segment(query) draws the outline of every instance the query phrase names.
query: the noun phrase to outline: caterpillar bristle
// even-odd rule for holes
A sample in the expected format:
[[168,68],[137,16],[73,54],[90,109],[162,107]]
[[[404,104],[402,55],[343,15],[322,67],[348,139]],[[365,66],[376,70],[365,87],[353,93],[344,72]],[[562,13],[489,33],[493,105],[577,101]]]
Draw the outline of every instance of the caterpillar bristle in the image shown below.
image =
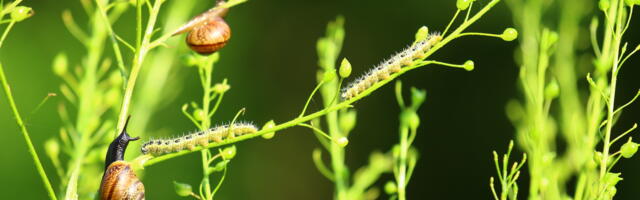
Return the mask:
[[410,66],[414,61],[425,58],[427,53],[431,48],[435,44],[442,40],[442,36],[438,33],[431,33],[426,39],[419,41],[414,44],[395,54],[388,59],[385,60],[351,83],[347,87],[342,89],[341,96],[344,100],[348,100],[360,94],[380,81],[388,79],[392,75],[401,71],[402,67]]
[[211,143],[220,143],[227,139],[242,135],[258,132],[258,128],[250,122],[237,122],[232,124],[230,123],[219,125],[206,130],[189,133],[178,137],[165,139],[151,139],[141,145],[141,152],[144,154],[150,154],[154,156],[186,150],[192,150],[199,146],[207,146]]

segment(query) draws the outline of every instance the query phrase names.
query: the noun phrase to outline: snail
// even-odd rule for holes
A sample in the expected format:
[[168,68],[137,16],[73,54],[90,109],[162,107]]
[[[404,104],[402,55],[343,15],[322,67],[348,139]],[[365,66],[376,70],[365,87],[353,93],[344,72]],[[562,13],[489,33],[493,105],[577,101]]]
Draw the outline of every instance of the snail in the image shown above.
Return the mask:
[[219,0],[214,8],[212,8],[197,16],[178,29],[173,34],[173,36],[187,32],[186,43],[193,51],[203,55],[209,55],[219,50],[224,47],[231,36],[231,32],[230,28],[223,18],[227,13],[229,9],[224,7],[225,1]]
[[130,117],[128,117],[123,130],[119,135],[109,146],[105,160],[105,170],[100,187],[99,194],[101,200],[141,200],[145,199],[144,185],[136,176],[130,164],[124,160],[124,154],[129,142],[141,139],[138,137],[133,138],[126,132],[126,128]]

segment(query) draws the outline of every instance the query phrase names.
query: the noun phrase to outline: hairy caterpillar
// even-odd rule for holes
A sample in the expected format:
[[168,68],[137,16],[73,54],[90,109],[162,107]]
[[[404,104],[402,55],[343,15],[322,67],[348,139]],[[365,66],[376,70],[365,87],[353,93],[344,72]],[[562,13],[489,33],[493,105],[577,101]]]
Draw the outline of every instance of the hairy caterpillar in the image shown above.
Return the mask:
[[187,149],[192,150],[198,145],[202,146],[206,146],[210,143],[221,142],[228,138],[231,138],[242,135],[256,132],[259,130],[253,124],[247,123],[233,123],[233,124],[217,126],[206,130],[188,134],[180,137],[165,139],[153,139],[146,142],[141,146],[141,152],[144,154],[158,155],[175,152]]
[[389,58],[370,70],[362,76],[354,81],[347,87],[343,89],[341,96],[344,100],[350,99],[361,93],[379,81],[382,80],[388,79],[391,75],[400,71],[402,67],[410,65],[415,60],[424,58],[426,52],[430,50],[432,46],[442,40],[442,36],[438,33],[434,33],[429,35],[426,39],[419,41]]

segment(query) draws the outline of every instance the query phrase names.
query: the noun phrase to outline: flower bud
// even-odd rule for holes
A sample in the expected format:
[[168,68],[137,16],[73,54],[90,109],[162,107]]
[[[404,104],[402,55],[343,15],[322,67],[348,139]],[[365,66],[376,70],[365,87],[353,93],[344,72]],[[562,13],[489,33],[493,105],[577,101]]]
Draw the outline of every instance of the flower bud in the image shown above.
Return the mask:
[[190,53],[190,54],[183,55],[181,61],[182,59],[182,63],[188,67],[193,67],[197,66],[199,62],[196,56],[196,55]]
[[54,74],[59,75],[57,76],[62,76],[67,73],[68,67],[68,61],[67,57],[65,53],[61,53],[57,54],[53,61],[53,65],[52,66]]
[[511,41],[515,40],[518,36],[518,33],[516,29],[512,28],[509,28],[505,29],[500,37],[505,41]]
[[343,58],[343,59],[340,66],[339,70],[339,74],[341,78],[346,78],[350,76],[352,69],[352,67],[349,61],[345,58]]
[[412,129],[417,129],[420,123],[420,119],[416,112],[414,110],[406,109],[401,115],[401,123],[408,126]]
[[469,8],[471,3],[475,0],[457,0],[457,1],[456,5],[459,10],[465,10]]
[[418,41],[426,40],[429,34],[429,31],[427,27],[426,26],[422,26],[416,33],[415,35],[415,39],[416,43]]
[[16,21],[19,22],[27,18],[31,17],[34,13],[32,8],[24,6],[16,6],[11,13],[11,18]]
[[237,151],[235,146],[229,146],[231,147],[224,148],[221,153],[222,158],[226,159],[224,160],[229,160],[234,158],[236,154]]
[[610,6],[610,0],[600,0],[598,5],[599,5],[600,10],[604,11],[602,12],[607,12]]
[[216,93],[223,93],[229,90],[230,89],[230,85],[229,85],[225,82],[221,83],[216,83],[213,88],[213,91]]
[[471,60],[466,61],[463,65],[463,67],[466,71],[470,71],[474,70],[474,65],[475,65],[473,61]]
[[[276,126],[275,122],[272,120],[271,120],[266,123],[265,124],[262,128],[262,130],[270,129]],[[262,135],[263,138],[266,139],[270,139],[274,137],[275,136],[275,132],[270,132]]]
[[395,183],[396,182],[390,181],[389,181],[385,184],[384,188],[385,192],[390,195],[393,194],[395,194],[397,191],[397,187]]
[[412,108],[417,110],[417,109],[426,99],[426,94],[427,96],[426,90],[420,89],[419,89],[412,87],[411,90]]
[[45,142],[45,151],[46,153],[52,160],[57,159],[58,155],[59,155],[60,149],[59,144],[56,139],[52,138]]
[[620,150],[622,156],[626,158],[631,158],[637,152],[638,148],[638,144],[634,142],[633,143],[630,137],[627,143],[623,144]]
[[545,97],[549,99],[551,99],[556,98],[559,94],[560,90],[558,84],[556,80],[552,80],[545,88]]
[[609,186],[615,186],[620,180],[624,180],[620,177],[621,173],[617,173],[607,172],[604,177],[603,180],[604,183]]
[[204,111],[201,109],[197,109],[195,110],[194,110],[192,114],[195,120],[200,121],[204,120],[206,117]]
[[349,140],[345,137],[340,137],[338,138],[334,138],[334,142],[339,146],[344,148],[345,147],[348,145]]

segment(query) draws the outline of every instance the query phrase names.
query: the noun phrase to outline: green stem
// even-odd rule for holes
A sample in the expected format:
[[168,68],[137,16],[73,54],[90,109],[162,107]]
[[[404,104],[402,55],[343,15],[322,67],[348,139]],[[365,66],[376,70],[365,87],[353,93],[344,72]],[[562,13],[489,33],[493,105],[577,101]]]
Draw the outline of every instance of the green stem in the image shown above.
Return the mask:
[[320,129],[311,125],[305,123],[301,123],[297,125],[299,126],[306,127],[312,130],[316,133],[320,135],[333,142],[334,140],[326,133]]
[[297,126],[300,124],[325,115],[328,113],[345,108],[352,107],[351,104],[367,96],[378,89],[399,76],[411,70],[435,63],[431,61],[423,61],[415,65],[402,68],[400,72],[391,75],[389,79],[383,80],[373,85],[369,88],[351,99],[347,100],[311,114],[296,118],[287,122],[275,126],[269,129],[264,129],[252,134],[248,134],[228,139],[218,143],[212,143],[204,147],[202,146],[198,146],[191,150],[182,151],[158,156],[151,159],[144,163],[144,167],[150,166],[163,161],[198,151],[202,149],[213,148],[246,140],[258,137],[264,134],[272,132],[276,132],[290,127]]
[[[218,143],[212,143],[204,147],[202,146],[198,146],[191,150],[176,152],[155,157],[144,163],[145,167],[153,165],[157,163],[204,149],[217,147],[250,139],[258,137],[264,134],[274,132],[294,126],[325,115],[331,112],[341,109],[351,107],[351,104],[367,96],[379,88],[396,79],[396,78],[409,71],[417,68],[436,63],[433,61],[422,61],[420,62],[416,62],[411,66],[404,67],[397,73],[391,75],[388,79],[382,80],[374,84],[369,88],[360,93],[351,99],[332,105],[314,113],[302,117],[298,117],[285,123],[280,124],[269,129],[264,129],[252,134],[248,134],[228,139]],[[500,1],[501,0],[493,0],[467,21],[462,24],[448,36],[438,43],[425,54],[425,58],[426,58],[445,45],[454,40],[457,34],[459,34],[476,21]]]
[[[348,200],[348,182],[347,169],[344,162],[345,158],[344,159],[345,152],[344,147],[340,146],[333,141],[330,145],[330,151],[333,171],[334,173],[334,181],[336,185],[336,196],[338,200]],[[340,130],[338,126],[338,116],[336,111],[327,113],[326,119],[327,117],[327,124],[331,138],[339,138],[345,136]]]
[[400,128],[400,146],[399,167],[399,171],[397,179],[398,190],[398,194],[399,200],[406,200],[406,193],[407,175],[406,177],[407,169],[407,155],[409,147],[408,140],[408,133],[409,131],[407,127],[403,125],[404,126]]
[[[48,193],[50,199],[56,200],[57,198],[49,180],[45,172],[42,164],[38,156],[34,146],[30,138],[29,134],[25,125],[20,115],[16,105],[9,85],[7,81],[2,64],[0,64],[0,79],[8,101],[11,108],[16,121],[21,130],[28,147],[29,152],[35,164],[42,181],[43,182]],[[0,44],[1,46],[1,39]],[[4,35],[3,38],[4,41]]]
[[[611,6],[612,4],[612,9],[610,11],[611,15],[608,15],[612,18],[619,18],[617,23],[614,22],[617,26],[615,35],[610,49],[608,49],[611,53],[610,57],[605,57],[605,59],[611,58],[612,60],[611,80],[609,88],[609,94],[607,108],[607,122],[606,126],[605,137],[603,141],[603,156],[600,165],[600,179],[601,185],[603,188],[605,184],[603,180],[607,171],[607,165],[609,157],[610,140],[613,123],[615,105],[614,104],[615,100],[617,80],[619,59],[617,59],[619,54],[619,49],[621,37],[620,30],[621,23],[620,21],[622,14],[616,12],[620,9],[617,7],[622,7],[623,2],[613,0]],[[613,9],[617,9],[615,11],[611,12]]]
[[334,180],[333,174],[324,163],[322,159],[322,150],[320,149],[315,149],[312,156],[314,163],[321,174],[325,176],[325,177],[333,182]]
[[457,36],[457,37],[472,36],[481,36],[490,37],[501,38],[501,34],[484,33],[480,32],[465,32],[467,33],[462,33]]
[[15,23],[16,23],[15,20],[12,20],[6,28],[1,38],[0,39],[0,48],[3,44],[3,43],[7,36],[10,31]]
[[124,75],[125,69],[124,63],[118,42],[116,39],[116,35],[111,26],[111,24],[108,17],[106,13],[107,12],[100,0],[96,0],[95,2],[98,8],[98,11],[103,22],[109,33],[112,46],[116,59],[118,66],[123,73]]
[[[123,100],[122,106],[120,111],[117,129],[116,133],[120,132],[123,130],[126,119],[131,102],[132,97],[134,88],[141,68],[144,60],[149,50],[150,45],[149,45],[156,21],[157,21],[157,16],[160,10],[163,0],[156,0],[150,13],[149,19],[147,23],[146,30],[143,38],[141,42],[137,42],[138,48],[133,60],[132,69],[128,79]],[[137,17],[138,38],[140,37],[141,31],[141,19],[142,21],[141,12],[142,0],[138,0]]]
[[314,89],[311,94],[308,98],[303,109],[300,114],[299,117],[304,116],[305,113],[311,100],[315,94],[321,87],[325,82],[323,79]]
[[4,6],[3,10],[0,11],[0,19],[2,19],[3,18],[5,14],[7,14],[11,11],[19,4],[23,1],[21,0],[15,0],[15,1],[11,3]]
[[462,10],[458,9],[447,26],[443,32],[442,35],[446,35],[447,32],[457,17],[461,11]]
[[[202,102],[203,109],[203,113],[201,125],[202,131],[209,129],[211,125],[211,120],[209,116],[211,99],[211,87],[213,71],[213,67],[214,57],[217,57],[217,55],[212,55],[207,57],[205,62],[201,63],[200,67],[204,69],[205,77],[203,88],[203,93],[204,91]],[[209,150],[204,148],[201,152],[202,165],[203,175],[203,187],[205,191],[205,199],[210,200],[214,197],[213,196],[211,190],[208,168],[209,166]]]
[[201,153],[202,164],[203,176],[202,186],[204,189],[205,190],[204,195],[205,195],[204,198],[205,199],[209,200],[212,199],[211,192],[209,175],[208,170],[208,158],[207,153],[208,149],[204,149],[200,151]]

